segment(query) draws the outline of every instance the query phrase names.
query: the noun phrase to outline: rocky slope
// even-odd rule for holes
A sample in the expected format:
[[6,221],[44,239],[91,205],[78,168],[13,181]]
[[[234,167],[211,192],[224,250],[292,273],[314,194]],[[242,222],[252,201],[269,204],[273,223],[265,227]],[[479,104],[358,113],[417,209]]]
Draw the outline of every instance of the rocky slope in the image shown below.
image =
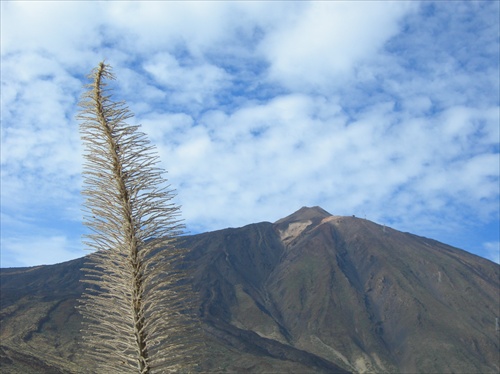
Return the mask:
[[[183,244],[189,248],[195,286],[200,296],[200,313],[209,342],[202,369],[211,372],[304,372],[485,373],[500,372],[499,335],[495,322],[500,313],[499,285],[500,267],[492,262],[435,241],[391,229],[360,218],[333,216],[319,207],[304,208],[274,223],[265,222],[186,237]],[[80,317],[73,309],[82,290],[79,270],[84,260],[80,259],[57,265],[1,270],[1,342],[0,361],[3,372],[36,372],[43,373],[84,372],[90,365],[78,346]]]

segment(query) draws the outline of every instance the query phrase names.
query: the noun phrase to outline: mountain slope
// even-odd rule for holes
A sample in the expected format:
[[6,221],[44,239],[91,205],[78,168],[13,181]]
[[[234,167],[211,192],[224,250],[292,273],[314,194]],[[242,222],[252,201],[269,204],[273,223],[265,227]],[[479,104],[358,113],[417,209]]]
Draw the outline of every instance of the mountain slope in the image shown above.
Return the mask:
[[[294,313],[286,313],[286,326],[290,326],[298,346],[331,359],[342,354],[353,370],[420,372],[481,372],[498,370],[498,333],[495,329],[495,319],[498,315],[499,301],[499,267],[491,262],[431,240],[399,232],[359,218],[328,216],[319,223],[308,226],[288,244],[286,254],[269,283],[279,305],[290,305]],[[305,221],[301,216],[279,222],[289,227]],[[288,287],[296,281],[296,287]],[[307,325],[300,321],[310,321]]]
[[[206,328],[209,349],[202,368],[211,372],[358,372],[495,373],[499,371],[499,333],[494,322],[500,313],[499,287],[500,267],[492,262],[432,240],[401,232],[359,218],[333,216],[319,207],[304,208],[274,223],[266,222],[185,237],[183,245],[189,248],[195,286],[200,296],[200,315]],[[1,269],[2,302],[0,335],[3,347],[0,356],[3,372],[25,372],[29,364],[39,372],[85,372],[82,368],[89,366],[78,345],[80,316],[73,309],[82,290],[79,270],[83,259],[60,264],[33,268]]]

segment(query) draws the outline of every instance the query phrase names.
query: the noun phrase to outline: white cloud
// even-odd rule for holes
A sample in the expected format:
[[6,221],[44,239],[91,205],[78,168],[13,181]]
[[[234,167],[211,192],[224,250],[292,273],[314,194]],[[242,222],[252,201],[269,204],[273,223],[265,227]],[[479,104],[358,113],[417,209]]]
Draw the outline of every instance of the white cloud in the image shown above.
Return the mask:
[[66,72],[59,64],[48,58],[30,52],[25,54],[6,59],[2,63],[2,88],[2,145],[1,149],[2,181],[2,207],[22,211],[30,209],[33,204],[43,204],[50,200],[58,200],[66,197],[72,199],[71,195],[78,191],[81,170],[80,141],[76,122],[73,118],[75,113],[77,94],[80,88],[79,82]]
[[146,61],[143,66],[144,70],[149,73],[158,86],[163,87],[167,92],[174,93],[167,96],[165,103],[171,106],[180,105],[187,107],[191,110],[203,109],[206,110],[216,104],[214,95],[218,92],[228,88],[229,78],[224,70],[213,65],[203,62],[202,63],[190,62],[183,67],[175,57],[168,53],[159,53]]
[[371,58],[398,29],[401,18],[414,8],[414,4],[402,2],[308,2],[306,8],[291,22],[282,24],[266,38],[261,47],[263,53],[271,63],[270,76],[285,86],[296,89],[319,89],[328,92],[337,86],[346,83],[346,75],[349,76],[357,64]]
[[128,2],[126,3],[111,3],[107,8],[108,21],[126,35],[127,49],[132,49],[134,44],[140,47],[140,51],[153,52],[172,49],[188,44],[190,51],[200,53],[199,50],[224,36],[224,27],[228,20],[225,14],[228,7],[223,4],[215,3],[184,3],[172,2],[168,3],[160,2]]
[[2,3],[2,57],[7,56],[11,57],[28,52],[33,52],[56,60],[62,64],[80,69],[86,68],[89,60],[96,60],[94,47],[100,45],[100,40],[96,22],[102,21],[103,14],[100,2],[62,2],[40,1],[35,2],[11,1]]
[[[436,213],[445,209],[451,195],[459,207],[482,199],[495,200],[495,176],[499,174],[494,154],[483,154],[461,160],[464,147],[456,145],[455,135],[464,131],[452,132],[433,121],[413,120],[397,123],[390,105],[381,105],[363,114],[360,120],[348,124],[340,108],[332,110],[335,105],[301,95],[289,95],[277,98],[265,104],[245,107],[229,116],[217,111],[209,112],[199,121],[207,126],[184,127],[163,138],[170,144],[180,144],[164,155],[163,159],[171,162],[170,175],[179,187],[179,191],[188,220],[208,222],[212,220],[223,221],[229,211],[232,220],[243,223],[250,210],[263,219],[268,211],[262,202],[266,201],[276,207],[287,207],[286,201],[302,201],[306,199],[314,203],[328,202],[341,212],[365,210],[373,219],[381,219],[388,214],[384,206],[391,205],[390,215],[410,222],[425,210]],[[473,117],[482,116],[471,109],[467,114],[471,133],[476,132]],[[213,195],[203,203],[204,209],[194,209],[200,203],[197,196],[206,196],[211,191]],[[326,112],[322,106],[328,107],[330,115],[322,118],[315,118],[314,113]],[[485,216],[491,215],[496,209],[489,203]],[[213,222],[206,229],[214,229]],[[278,218],[281,211],[271,216]],[[230,207],[238,208],[235,213]]]

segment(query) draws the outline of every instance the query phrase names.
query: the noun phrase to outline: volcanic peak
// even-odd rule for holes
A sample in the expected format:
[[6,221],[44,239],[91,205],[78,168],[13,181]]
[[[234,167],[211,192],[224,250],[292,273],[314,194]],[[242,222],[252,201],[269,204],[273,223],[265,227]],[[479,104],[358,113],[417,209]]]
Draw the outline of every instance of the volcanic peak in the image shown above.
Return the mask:
[[314,227],[323,222],[323,220],[334,217],[330,213],[318,206],[310,207],[305,207],[305,206],[292,214],[275,222],[274,225],[276,228],[283,243],[287,246],[304,232],[307,228]]
[[308,220],[315,221],[320,221],[325,218],[333,215],[318,206],[308,207],[304,206],[295,212],[290,215],[276,221],[275,224],[278,225],[285,223],[289,224],[293,222],[308,221]]

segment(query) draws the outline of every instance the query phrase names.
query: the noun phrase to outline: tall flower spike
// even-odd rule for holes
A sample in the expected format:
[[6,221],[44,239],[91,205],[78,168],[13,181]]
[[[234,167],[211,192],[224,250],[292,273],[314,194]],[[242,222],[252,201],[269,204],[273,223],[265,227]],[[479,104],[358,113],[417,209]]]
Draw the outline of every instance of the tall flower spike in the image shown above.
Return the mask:
[[83,194],[85,198],[84,223],[90,230],[84,243],[93,251],[85,268],[85,282],[90,284],[81,300],[79,308],[84,317],[84,337],[87,348],[100,372],[146,373],[193,370],[196,356],[202,343],[199,325],[191,313],[197,298],[188,282],[183,259],[186,251],[178,246],[177,239],[184,229],[179,219],[179,208],[172,201],[174,194],[165,183],[154,148],[139,127],[126,124],[127,120],[133,116],[124,102],[112,102],[112,90],[108,88],[106,81],[115,79],[108,64],[101,62],[89,76],[90,81],[80,103],[81,109],[79,116],[81,137],[85,147],[84,180]]

